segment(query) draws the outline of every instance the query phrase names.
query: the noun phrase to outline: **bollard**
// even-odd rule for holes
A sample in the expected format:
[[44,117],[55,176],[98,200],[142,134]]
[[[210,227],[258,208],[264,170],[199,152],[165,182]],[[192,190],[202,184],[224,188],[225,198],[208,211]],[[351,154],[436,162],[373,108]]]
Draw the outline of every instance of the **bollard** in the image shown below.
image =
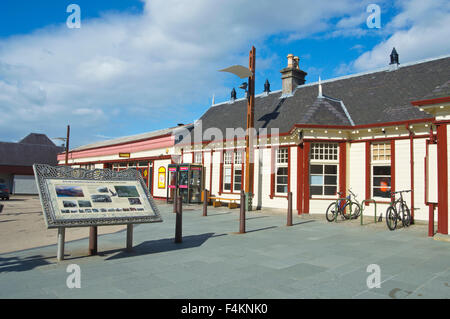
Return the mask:
[[287,219],[287,226],[292,226],[292,192],[289,192],[288,195],[288,202]]
[[176,218],[175,237],[175,243],[181,243],[182,241],[182,198],[180,195],[177,199],[177,203],[176,208],[177,206]]
[[245,205],[246,207],[245,200],[245,194],[244,190],[241,190],[240,203],[240,220],[239,233],[241,234],[245,233]]
[[178,206],[177,202],[178,194],[177,189],[174,190],[173,199],[173,213],[175,213],[176,215],[177,211],[177,204]]
[[88,255],[92,256],[93,255],[97,255],[98,239],[98,230],[97,226],[90,226],[89,243],[89,250]]
[[2,212],[4,205],[0,204],[0,214]]
[[65,228],[63,227],[58,227],[57,242],[58,242],[57,253],[57,260],[60,261],[64,260],[64,254],[65,236]]
[[203,216],[207,216],[207,212],[208,200],[208,190],[206,189],[204,190],[203,207]]
[[133,243],[133,224],[127,224],[126,242],[126,251],[130,252],[132,251]]

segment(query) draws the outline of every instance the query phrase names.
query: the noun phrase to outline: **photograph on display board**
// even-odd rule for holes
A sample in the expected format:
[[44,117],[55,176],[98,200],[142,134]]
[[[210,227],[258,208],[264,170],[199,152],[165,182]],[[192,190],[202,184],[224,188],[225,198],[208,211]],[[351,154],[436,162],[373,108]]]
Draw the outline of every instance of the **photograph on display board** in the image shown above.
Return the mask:
[[56,193],[58,197],[84,197],[84,194],[82,188],[79,186],[72,186],[56,185],[55,187]]
[[96,203],[100,202],[111,203],[112,201],[110,196],[108,195],[98,194],[94,194],[96,195],[91,195],[92,202]]
[[70,207],[77,207],[77,205],[76,201],[65,201],[67,200],[63,201],[63,206],[67,208]]
[[128,198],[128,200],[131,206],[132,205],[140,205],[142,204],[139,198]]
[[90,201],[86,200],[78,200],[78,203],[79,207],[92,207],[92,205]]
[[119,197],[139,197],[139,194],[135,186],[114,186],[115,189]]

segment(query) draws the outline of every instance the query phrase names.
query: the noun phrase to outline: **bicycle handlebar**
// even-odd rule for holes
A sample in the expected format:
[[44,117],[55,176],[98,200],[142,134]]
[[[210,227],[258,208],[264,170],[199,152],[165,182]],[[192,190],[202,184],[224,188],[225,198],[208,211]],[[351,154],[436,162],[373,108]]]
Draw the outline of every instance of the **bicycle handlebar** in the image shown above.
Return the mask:
[[410,192],[413,190],[404,190],[402,191],[390,192],[391,194],[404,193]]

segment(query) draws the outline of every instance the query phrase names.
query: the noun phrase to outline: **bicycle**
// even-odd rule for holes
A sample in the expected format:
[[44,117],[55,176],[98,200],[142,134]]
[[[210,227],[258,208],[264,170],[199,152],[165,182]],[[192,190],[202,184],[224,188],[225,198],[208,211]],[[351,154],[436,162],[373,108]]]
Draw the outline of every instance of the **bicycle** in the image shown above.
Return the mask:
[[[398,220],[401,220],[403,227],[408,227],[411,222],[411,216],[410,211],[407,205],[405,200],[403,198],[403,193],[411,192],[411,190],[407,190],[403,191],[391,192],[391,205],[387,208],[385,217],[387,225],[390,230],[396,230]],[[395,201],[395,194],[400,194],[400,198]]]
[[[355,219],[359,217],[360,213],[360,204],[356,200],[356,195],[349,189],[349,195],[344,199],[338,199],[334,202],[329,205],[326,212],[326,219],[330,222],[334,221],[337,217],[338,214],[341,214],[342,219],[351,219],[349,218]],[[348,205],[351,213],[349,214],[345,214],[345,210]],[[336,193],[341,196],[344,194],[341,192]],[[356,201],[352,201],[352,195],[355,200]]]

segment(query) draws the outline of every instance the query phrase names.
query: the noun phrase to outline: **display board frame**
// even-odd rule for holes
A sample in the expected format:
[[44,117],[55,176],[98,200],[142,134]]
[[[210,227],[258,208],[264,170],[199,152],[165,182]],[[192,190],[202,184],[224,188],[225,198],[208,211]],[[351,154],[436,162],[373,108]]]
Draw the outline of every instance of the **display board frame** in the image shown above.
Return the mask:
[[[74,168],[67,166],[52,166],[44,164],[34,164],[33,167],[34,172],[40,199],[47,228],[101,226],[146,223],[163,222],[158,208],[154,200],[149,192],[141,175],[136,169],[129,169],[118,172],[108,169],[99,169],[89,170],[82,168]],[[117,187],[129,185],[128,187],[134,191],[134,195],[130,196],[118,196],[123,203],[125,198],[133,205],[134,203],[127,198],[129,197],[133,199],[138,198],[141,209],[129,210],[125,211],[124,209],[120,211],[116,208],[118,213],[112,212],[111,214],[100,212],[94,213],[91,206],[88,213],[80,214],[82,213],[69,214],[63,217],[61,206],[61,202],[55,184],[66,186],[69,185],[85,185],[89,182],[89,187],[107,187],[117,191]],[[115,207],[112,200],[110,207]],[[77,186],[72,187],[76,190]]]

